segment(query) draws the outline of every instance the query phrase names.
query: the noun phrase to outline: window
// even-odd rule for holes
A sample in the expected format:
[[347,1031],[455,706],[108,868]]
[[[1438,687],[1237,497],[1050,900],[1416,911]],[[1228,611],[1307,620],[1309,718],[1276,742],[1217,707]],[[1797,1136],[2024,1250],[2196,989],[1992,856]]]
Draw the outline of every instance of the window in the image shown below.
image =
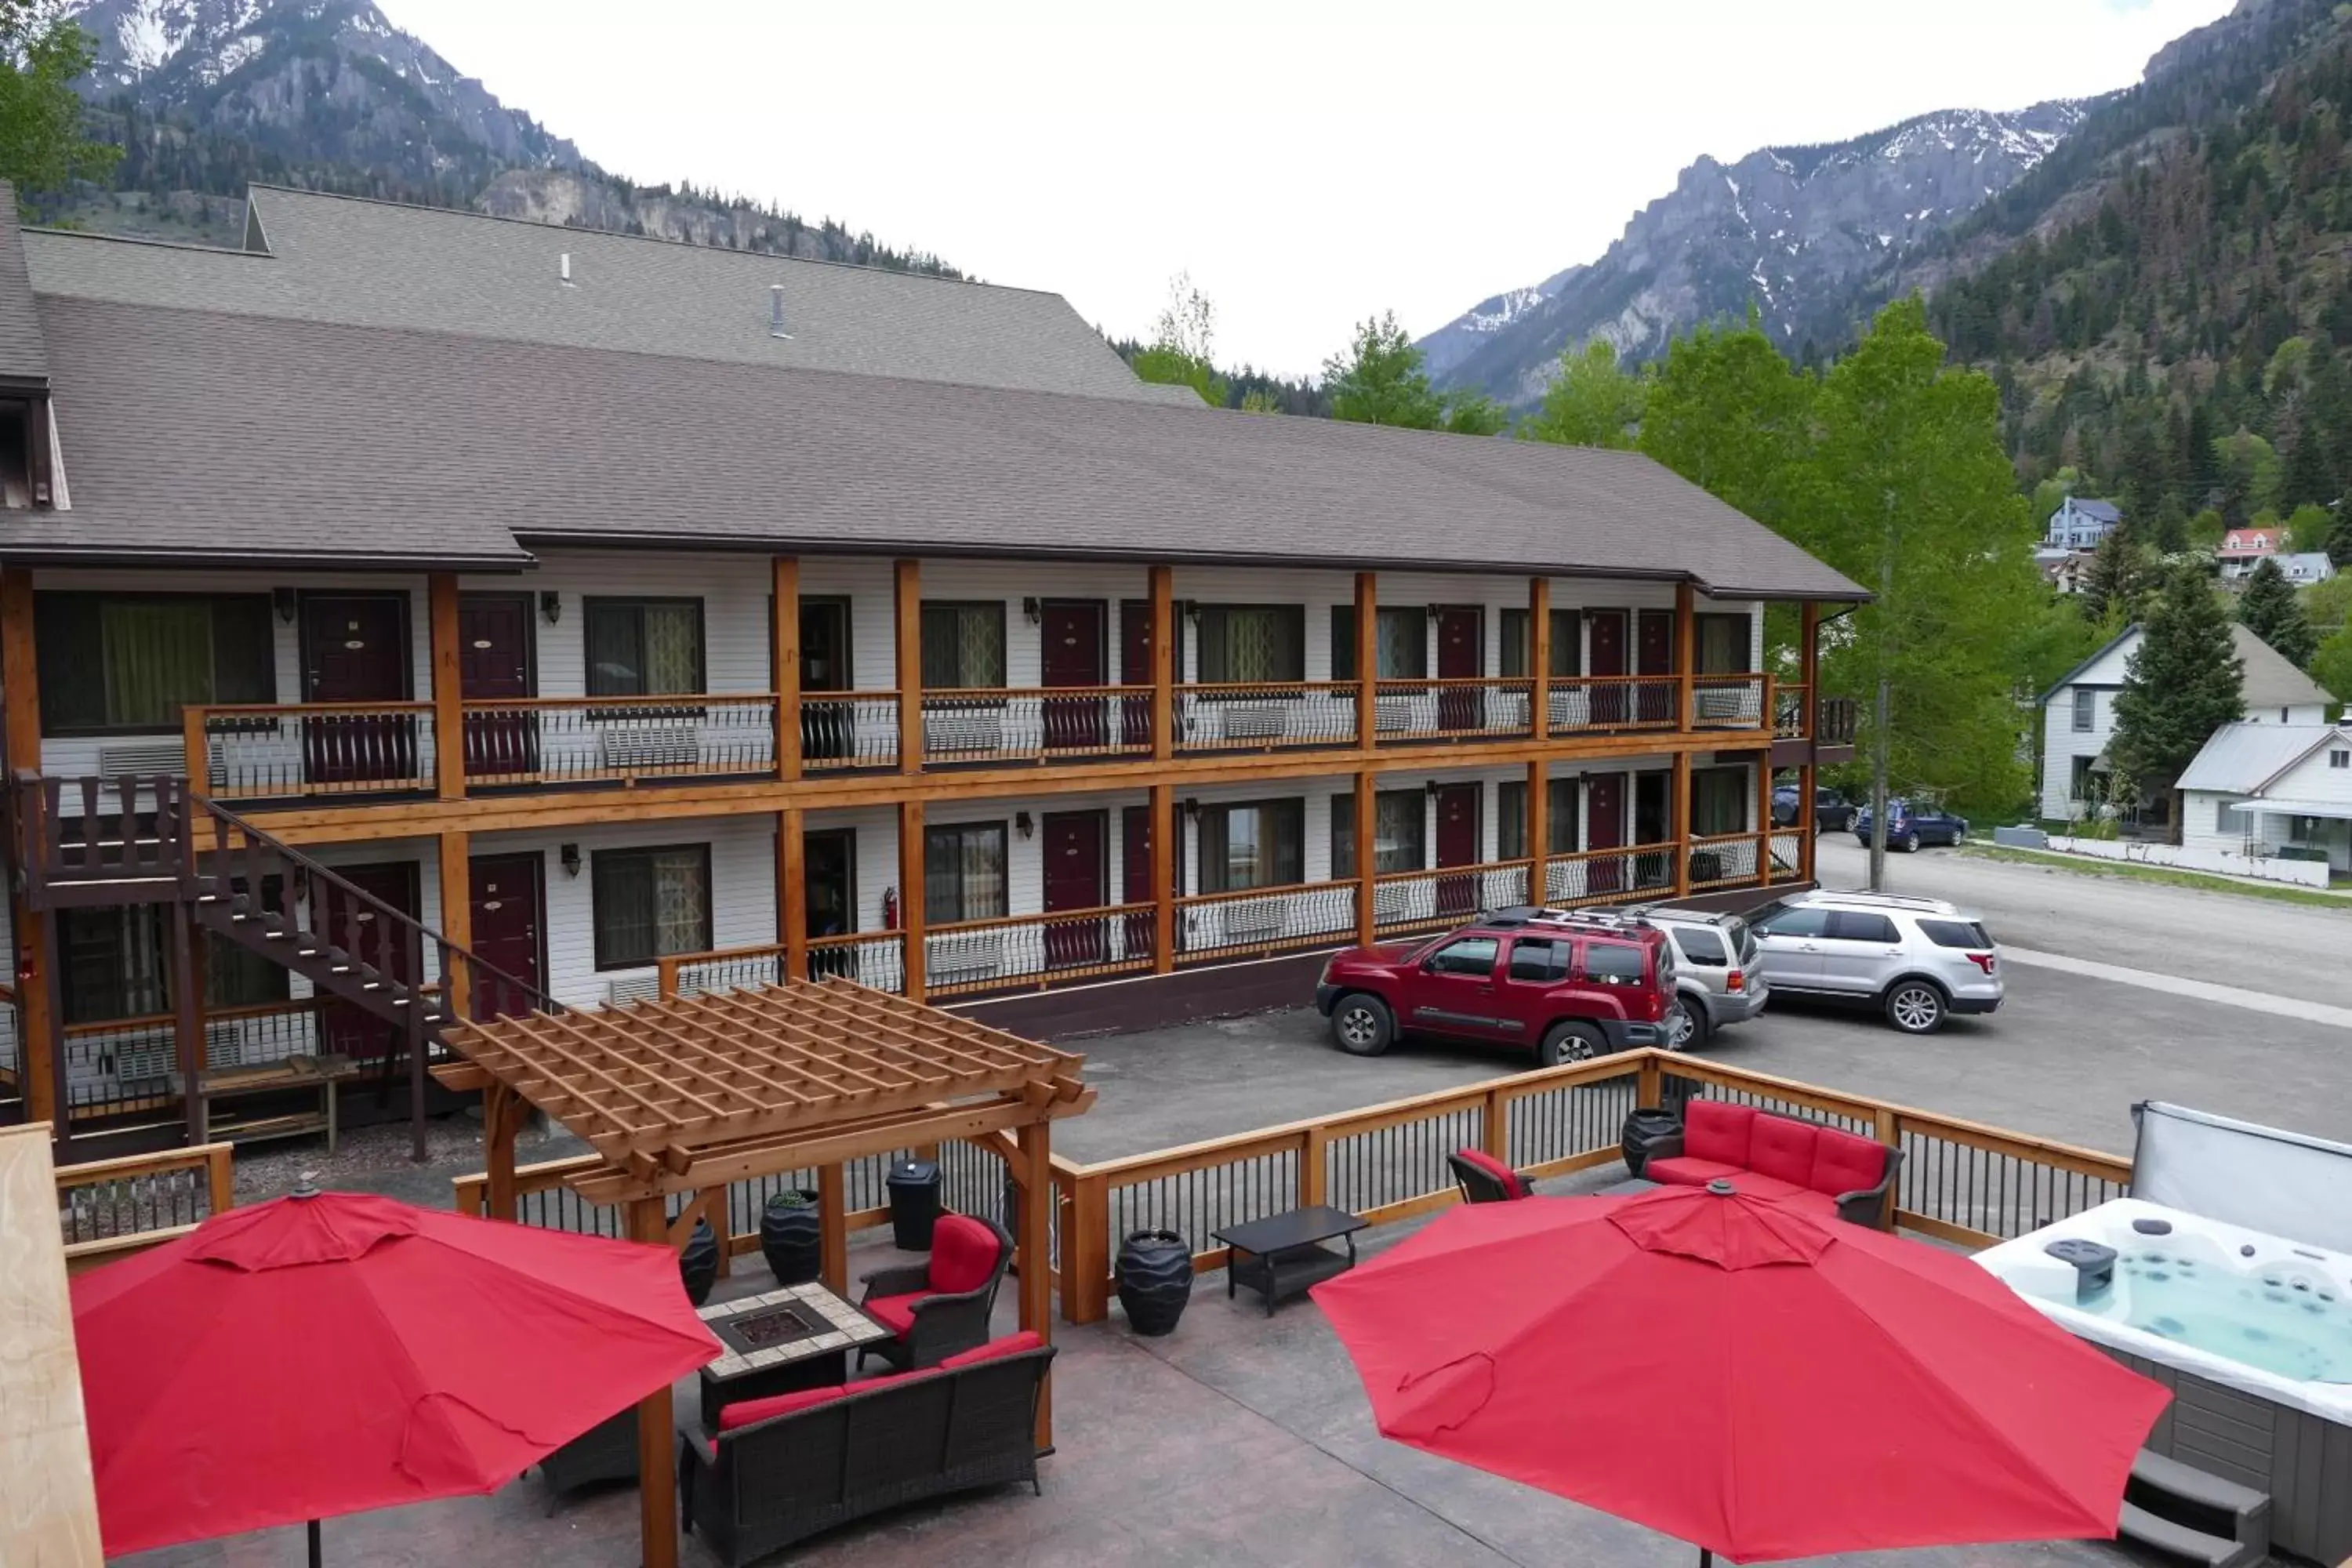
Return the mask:
[[1499,951],[1498,940],[1489,937],[1469,937],[1446,944],[1431,956],[1425,966],[1433,973],[1476,976],[1491,976]]
[[2072,728],[2076,732],[2087,732],[2095,730],[2095,722],[2096,693],[2095,689],[2076,687],[2072,695]]
[[269,600],[262,595],[199,595],[44,593],[36,595],[36,641],[42,731],[46,736],[177,730],[184,704],[275,701],[274,641]]
[[1591,984],[1606,985],[1639,985],[1643,982],[1645,969],[1643,952],[1639,947],[1612,942],[1590,941],[1585,944],[1585,977]]
[[1885,915],[1870,912],[1838,910],[1831,913],[1828,937],[1834,940],[1892,944],[1901,941],[1893,921]]
[[2240,798],[2227,795],[2215,803],[2215,831],[2219,834],[2228,835],[2241,833],[2245,826],[2245,815],[2235,811],[2233,807]]
[[1927,919],[1922,918],[1917,922],[1921,931],[1935,944],[1940,947],[1962,949],[1990,949],[1995,944],[1980,922]]
[[1827,934],[1830,911],[1804,906],[1782,906],[1752,921],[1752,930],[1764,936],[1801,939],[1819,938]]
[[1304,605],[1200,605],[1195,629],[1198,680],[1207,683],[1265,683],[1304,679]]
[[[1375,847],[1373,868],[1376,874],[1425,868],[1425,795],[1417,790],[1375,792]],[[1331,845],[1332,878],[1342,880],[1359,875],[1354,850],[1354,799],[1353,793],[1332,796]]]
[[589,597],[583,603],[587,694],[591,696],[649,696],[700,692],[704,686],[703,609],[700,599],[625,599]]
[[930,689],[1001,689],[1006,682],[1005,636],[1005,606],[1002,601],[961,603],[925,602],[920,612],[920,670],[922,687]]
[[[1376,678],[1415,679],[1425,676],[1427,668],[1426,610],[1416,606],[1408,608],[1384,607],[1376,611]],[[1340,680],[1357,679],[1355,612],[1353,605],[1334,605],[1331,613],[1333,679]]]
[[1695,635],[1697,672],[1712,674],[1741,673],[1749,671],[1753,620],[1747,615],[1704,614],[1695,616]]
[[595,851],[593,856],[592,882],[596,968],[601,970],[647,965],[665,955],[708,951],[711,943],[710,854],[708,844]]
[[2092,797],[2091,784],[2093,766],[2096,759],[2090,756],[2074,756],[2071,761],[2068,799],[2074,802],[2088,802]]
[[1001,821],[927,827],[925,835],[925,919],[929,925],[1004,918],[1009,912],[1006,826]]
[[1703,837],[1739,832],[1748,826],[1748,771],[1743,767],[1723,767],[1695,770],[1692,774],[1691,833]]
[[2352,768],[2352,750],[2336,749],[2328,752],[2328,764],[2331,769],[2344,769]]
[[[1548,780],[1547,853],[1554,855],[1574,853],[1579,848],[1577,782],[1571,777]],[[1528,858],[1527,836],[1526,784],[1518,781],[1507,781],[1497,784],[1497,858],[1506,860]]]
[[1294,885],[1303,879],[1303,799],[1292,799],[1202,807],[1199,818],[1199,854],[1202,889],[1205,893]]
[[1674,940],[1685,962],[1715,967],[1729,967],[1730,957],[1720,937],[1713,931],[1676,927],[1673,933]]
[[1520,938],[1515,942],[1511,951],[1508,973],[1511,980],[1550,984],[1564,980],[1569,971],[1571,947],[1568,942],[1545,939]]
[[[170,926],[163,905],[69,909],[58,911],[64,1024],[79,1025],[159,1016],[172,1012]],[[288,971],[262,956],[225,940],[205,943],[205,1002],[214,1007],[249,1005],[283,1000],[289,995]],[[271,878],[265,885],[265,907],[281,908],[278,880]]]
[[[1579,616],[1575,610],[1550,611],[1550,641],[1548,677],[1572,677],[1578,674],[1580,658]],[[1524,677],[1529,674],[1528,629],[1529,618],[1528,610],[1507,608],[1500,613],[1500,674],[1505,677]]]

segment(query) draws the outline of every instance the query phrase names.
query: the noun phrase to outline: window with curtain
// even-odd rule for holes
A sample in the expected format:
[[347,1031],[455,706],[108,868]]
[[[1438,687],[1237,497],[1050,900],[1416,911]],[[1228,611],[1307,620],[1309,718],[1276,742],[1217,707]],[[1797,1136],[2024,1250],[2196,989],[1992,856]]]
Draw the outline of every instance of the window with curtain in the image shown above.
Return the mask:
[[[1497,784],[1497,836],[1498,858],[1507,860],[1527,858],[1527,791],[1524,782],[1507,781]],[[1557,855],[1577,851],[1577,784],[1571,778],[1548,780],[1547,854]]]
[[1750,617],[1745,615],[1706,614],[1696,616],[1696,673],[1721,674],[1749,672],[1752,625]]
[[928,826],[925,836],[925,921],[933,925],[1005,917],[1009,911],[1006,828],[1003,822]]
[[587,695],[595,696],[649,696],[701,692],[705,678],[702,601],[698,599],[620,599],[590,597],[583,604]]
[[1704,837],[1740,832],[1748,827],[1748,771],[1742,766],[1694,770],[1691,776],[1692,803],[1691,831],[1696,836]]
[[[168,910],[162,905],[59,910],[58,917],[64,1023],[70,1025],[161,1016],[173,1011]],[[209,1007],[253,1005],[283,1000],[289,994],[287,971],[260,955],[225,940],[205,943],[205,1001]],[[267,908],[280,908],[277,879],[270,879],[264,897]]]
[[[1580,659],[1579,616],[1577,611],[1555,609],[1549,612],[1550,631],[1548,678],[1572,677],[1578,674]],[[1505,677],[1526,677],[1529,672],[1529,611],[1507,607],[1500,613],[1500,673]]]
[[1255,683],[1297,681],[1304,679],[1304,606],[1298,605],[1201,605],[1196,624],[1198,680],[1207,683]]
[[1303,799],[1202,806],[1198,821],[1202,888],[1206,893],[1295,885],[1303,879]]
[[184,704],[275,701],[274,645],[269,600],[264,596],[46,593],[36,595],[36,642],[43,733],[51,735],[176,731]]
[[[1427,675],[1427,613],[1422,606],[1378,608],[1375,626],[1376,679],[1418,679]],[[1332,607],[1332,661],[1334,680],[1356,679],[1356,616],[1352,604]]]
[[[1376,874],[1425,868],[1425,795],[1422,790],[1376,791],[1374,804],[1375,848],[1373,868]],[[1354,796],[1352,793],[1331,796],[1331,877],[1343,880],[1358,874],[1354,843]]]
[[1005,607],[1003,600],[964,603],[926,602],[921,608],[921,684],[929,689],[995,689],[1006,685]]
[[599,970],[643,966],[667,955],[708,951],[712,945],[710,854],[708,844],[595,851],[593,856],[592,888],[596,965]]

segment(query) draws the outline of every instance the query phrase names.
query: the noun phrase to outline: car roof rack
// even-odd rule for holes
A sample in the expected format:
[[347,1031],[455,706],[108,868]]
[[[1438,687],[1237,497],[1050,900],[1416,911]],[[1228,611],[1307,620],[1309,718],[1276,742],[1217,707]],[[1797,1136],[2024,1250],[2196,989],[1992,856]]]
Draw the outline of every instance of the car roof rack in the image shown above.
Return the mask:
[[1632,931],[1643,928],[1646,923],[1640,914],[1602,909],[1572,910],[1527,905],[1507,907],[1481,916],[1477,923],[1506,929],[1533,925],[1559,927],[1586,927],[1597,930]]

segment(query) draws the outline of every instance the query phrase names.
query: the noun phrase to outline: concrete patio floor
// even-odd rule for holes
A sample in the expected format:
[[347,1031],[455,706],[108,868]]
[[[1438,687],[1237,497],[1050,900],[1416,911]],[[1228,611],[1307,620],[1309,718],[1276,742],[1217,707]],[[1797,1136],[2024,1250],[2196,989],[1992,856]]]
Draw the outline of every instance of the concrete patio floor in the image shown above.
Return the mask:
[[[1202,1276],[1178,1332],[1160,1341],[1130,1335],[1116,1306],[1106,1324],[1055,1330],[1055,1454],[1042,1464],[1043,1496],[1014,1487],[914,1506],[845,1527],[766,1561],[878,1568],[932,1568],[946,1563],[1081,1568],[1214,1564],[1432,1565],[1452,1568],[1689,1568],[1696,1551],[1629,1523],[1381,1439],[1347,1355],[1311,1300],[1293,1299],[1269,1319],[1248,1291],[1229,1301],[1223,1273]],[[628,1568],[638,1563],[637,1493],[628,1487],[583,1492],[553,1508],[534,1474],[492,1495],[352,1517],[325,1526],[325,1562],[342,1568]],[[1823,1560],[1859,1568],[2115,1568],[2137,1559],[2105,1543],[2062,1542],[1859,1554]],[[117,1559],[127,1568],[293,1568],[303,1562],[302,1531],[291,1528]],[[742,1259],[720,1294],[764,1289],[770,1279],[757,1257]],[[853,1276],[909,1257],[881,1247],[853,1255]],[[1612,1442],[1607,1430],[1563,1424],[1562,1443]],[[717,1561],[690,1537],[680,1548],[686,1568],[707,1568]],[[1411,1232],[1395,1226],[1365,1239],[1368,1257]],[[680,1420],[693,1420],[695,1384],[677,1385]],[[1622,1175],[1613,1169],[1545,1190],[1572,1191]],[[1010,1290],[999,1300],[1003,1332],[1013,1329]]]

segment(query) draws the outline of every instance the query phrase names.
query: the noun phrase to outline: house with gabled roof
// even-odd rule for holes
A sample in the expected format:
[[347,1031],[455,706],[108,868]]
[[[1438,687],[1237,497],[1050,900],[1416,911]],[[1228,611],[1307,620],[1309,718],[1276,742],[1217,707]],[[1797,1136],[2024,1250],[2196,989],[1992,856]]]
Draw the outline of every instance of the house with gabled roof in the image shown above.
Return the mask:
[[2183,801],[2182,847],[2252,857],[2280,856],[2325,861],[2335,872],[2352,873],[2352,728],[2340,725],[2236,723],[2219,729],[2179,781]]

